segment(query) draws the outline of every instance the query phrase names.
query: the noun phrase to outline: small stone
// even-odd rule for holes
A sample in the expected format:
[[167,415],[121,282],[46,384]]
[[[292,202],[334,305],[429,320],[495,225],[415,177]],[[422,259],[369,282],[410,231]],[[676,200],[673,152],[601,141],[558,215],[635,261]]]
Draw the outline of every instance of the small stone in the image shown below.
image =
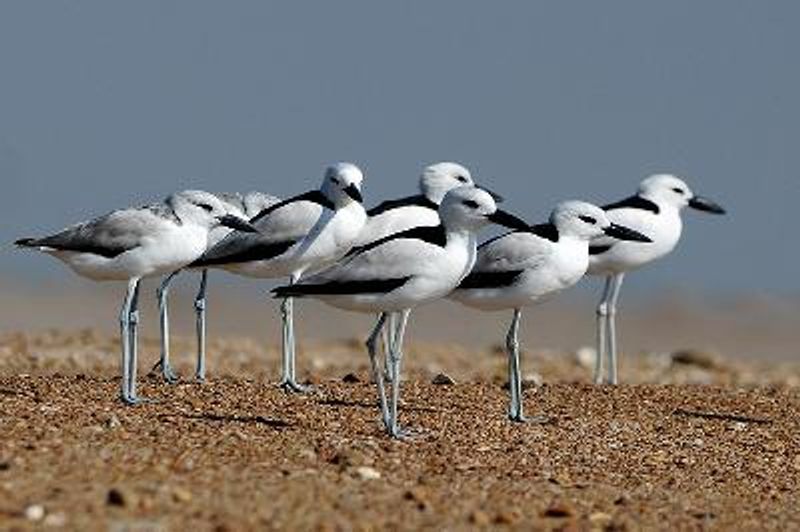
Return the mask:
[[113,429],[111,430],[118,428],[122,426],[122,424],[118,417],[114,414],[113,414],[106,420],[105,425],[107,429]]
[[477,526],[487,526],[491,523],[488,514],[480,510],[473,510],[469,516],[469,521]]
[[595,348],[586,346],[580,348],[575,352],[574,356],[576,361],[578,365],[586,369],[593,370],[595,364],[596,354],[597,352]]
[[794,457],[793,464],[793,468],[798,471],[800,471],[800,454],[798,454]]
[[437,385],[452,385],[456,384],[455,380],[447,374],[443,373],[439,373],[431,380],[432,384]]
[[113,488],[108,491],[106,500],[107,504],[113,506],[117,506],[124,507],[126,504],[126,498],[121,490],[117,488]]
[[43,522],[44,526],[58,528],[65,526],[67,522],[67,515],[61,512],[56,513],[48,514],[45,518]]
[[33,504],[25,508],[24,512],[25,518],[31,521],[41,521],[45,516],[45,509],[42,505],[38,504]]
[[517,522],[521,519],[521,514],[517,509],[512,509],[499,512],[494,519],[494,524],[502,524],[509,525],[513,524]]
[[589,520],[593,528],[598,529],[605,529],[611,525],[613,518],[611,515],[603,512],[596,512],[589,515]]
[[192,494],[187,490],[183,488],[177,487],[173,489],[172,493],[173,501],[181,503],[186,503],[190,502],[192,498]]
[[721,357],[716,353],[692,349],[687,349],[678,351],[672,353],[671,358],[673,364],[678,364],[694,366],[704,369],[715,369],[721,367]]
[[371,467],[367,466],[360,466],[355,469],[356,474],[360,479],[365,480],[376,480],[381,478],[381,473],[375,469]]
[[556,499],[555,498],[545,510],[542,515],[545,517],[551,517],[555,518],[568,517],[572,516],[574,512],[570,506],[563,501]]
[[353,384],[362,382],[358,375],[355,375],[357,374],[351,372],[347,374],[342,378],[342,382],[349,384]]

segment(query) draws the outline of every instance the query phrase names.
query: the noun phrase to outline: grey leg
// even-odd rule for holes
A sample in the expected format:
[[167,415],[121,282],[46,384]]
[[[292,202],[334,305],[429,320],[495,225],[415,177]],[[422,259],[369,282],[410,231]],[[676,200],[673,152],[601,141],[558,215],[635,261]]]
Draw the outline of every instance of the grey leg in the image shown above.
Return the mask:
[[511,323],[507,333],[506,344],[508,358],[509,384],[510,400],[508,416],[512,421],[519,422],[526,422],[523,412],[522,381],[519,356],[519,342],[518,337],[521,314],[521,309],[515,309]]
[[399,316],[396,329],[393,334],[393,340],[391,348],[391,372],[393,380],[392,387],[392,398],[390,408],[390,423],[387,427],[388,434],[394,438],[401,438],[407,435],[400,427],[398,420],[398,410],[401,382],[401,368],[403,353],[403,341],[410,310],[403,310]]
[[[367,340],[366,345],[369,355],[372,374],[377,387],[383,423],[388,427],[390,423],[389,414],[385,389],[383,378],[383,371],[378,360],[376,345],[377,339],[385,325],[387,313],[380,313],[377,322]],[[384,341],[388,338],[383,334]]]
[[[283,329],[282,342],[283,359],[282,370],[282,375],[279,386],[288,392],[305,393],[309,391],[309,387],[299,384],[296,379],[296,369],[295,340],[293,322],[293,298],[285,298],[281,306],[281,312]],[[292,276],[289,283],[294,285],[297,281],[297,277]]]
[[130,371],[130,364],[129,360],[130,356],[130,321],[129,317],[132,299],[138,285],[139,279],[132,279],[128,282],[127,291],[119,314],[121,345],[122,350],[121,365],[121,370],[122,376],[120,397],[123,402],[127,404],[136,404],[129,395]]
[[201,280],[198,292],[194,303],[196,315],[196,328],[198,349],[197,356],[197,362],[195,374],[195,378],[197,382],[205,382],[206,364],[205,358],[206,352],[206,295],[207,289],[208,269],[203,269],[201,276]]
[[624,277],[624,273],[618,273],[613,277],[613,281],[609,307],[608,325],[609,347],[609,352],[608,383],[614,385],[618,384],[617,348],[616,327],[617,302]]
[[120,315],[123,350],[123,373],[121,398],[125,404],[132,405],[140,404],[141,400],[136,393],[137,348],[138,308],[139,278],[129,281],[127,295]]
[[597,338],[597,344],[594,373],[594,383],[598,385],[603,384],[604,380],[604,360],[606,356],[607,344],[607,333],[609,305],[608,301],[610,296],[612,280],[612,276],[606,277],[602,298],[596,310]]
[[178,378],[170,364],[169,360],[170,350],[170,335],[168,311],[168,300],[169,290],[171,283],[181,270],[178,270],[166,276],[157,291],[158,304],[160,316],[161,344],[161,353],[160,360],[156,367],[160,367],[163,378],[166,382],[173,384],[177,382]]
[[390,368],[390,354],[394,340],[394,333],[397,326],[397,321],[398,315],[394,312],[387,312],[387,324],[384,329],[383,340],[384,366],[384,377],[387,382],[392,383],[393,379]]

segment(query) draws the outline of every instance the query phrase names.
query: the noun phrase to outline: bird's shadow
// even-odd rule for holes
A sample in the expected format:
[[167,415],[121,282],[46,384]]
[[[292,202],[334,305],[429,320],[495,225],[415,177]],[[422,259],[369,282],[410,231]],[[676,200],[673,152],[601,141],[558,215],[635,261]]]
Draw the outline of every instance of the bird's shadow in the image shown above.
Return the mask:
[[252,416],[247,416],[211,413],[200,413],[196,414],[190,413],[181,413],[179,414],[163,414],[158,417],[164,419],[175,417],[181,417],[185,419],[190,419],[204,421],[230,423],[252,424],[264,426],[277,429],[284,429],[292,426],[291,423],[281,419],[268,418],[260,415]]
[[[376,409],[381,407],[378,402],[359,401],[347,400],[339,398],[325,398],[317,400],[318,404],[325,406],[342,407],[359,408]],[[438,409],[433,407],[409,406],[404,406],[403,409],[407,411],[422,412],[438,412]]]

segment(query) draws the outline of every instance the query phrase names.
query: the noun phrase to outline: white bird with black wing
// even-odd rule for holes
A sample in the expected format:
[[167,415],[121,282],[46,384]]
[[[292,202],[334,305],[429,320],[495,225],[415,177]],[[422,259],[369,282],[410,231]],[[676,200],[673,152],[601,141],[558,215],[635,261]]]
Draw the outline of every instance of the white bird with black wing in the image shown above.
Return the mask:
[[[384,425],[392,438],[404,435],[398,424],[398,409],[403,339],[410,311],[418,305],[441,298],[449,294],[469,272],[475,260],[476,246],[475,232],[492,222],[520,230],[528,227],[525,222],[497,208],[490,194],[475,187],[459,187],[446,194],[438,210],[442,224],[434,227],[418,227],[390,235],[354,249],[339,263],[294,285],[277,288],[273,292],[279,297],[304,296],[314,297],[339,308],[363,312],[380,312],[379,318],[367,341],[367,346],[374,379],[377,385]],[[376,358],[375,342],[383,327],[388,312],[399,312],[400,317],[391,336],[390,357],[393,383],[391,405],[387,405],[382,373]]]
[[[361,190],[363,174],[356,165],[349,163],[336,163],[326,169],[320,188],[270,205],[249,221],[260,231],[254,235],[233,234],[226,237],[191,265],[198,267],[218,267],[239,275],[258,278],[289,277],[289,283],[296,283],[306,272],[319,270],[333,263],[350,250],[364,226],[367,216],[362,204]],[[303,392],[306,388],[297,381],[292,299],[287,297],[281,305],[283,362],[281,379],[279,385],[288,391]]]
[[[601,301],[597,308],[597,347],[594,377],[596,383],[617,384],[616,307],[625,273],[642,267],[668,254],[678,244],[682,231],[681,210],[687,206],[697,210],[717,214],[724,214],[725,210],[715,202],[695,194],[682,179],[670,174],[656,174],[643,180],[636,195],[603,207],[609,219],[613,222],[643,233],[651,239],[650,243],[614,241],[603,237],[593,240],[590,247],[590,262],[588,273],[607,277]],[[608,357],[607,377],[603,375],[606,356]]]
[[[165,381],[173,384],[179,380],[170,363],[168,300],[170,284],[183,269],[174,272],[164,278],[157,292],[158,305],[160,312],[161,353],[160,360],[153,369],[159,369]],[[206,329],[208,268],[204,267],[200,268],[201,277],[198,291],[194,301],[194,305],[196,317],[197,357],[195,376],[196,381],[201,382],[205,381],[206,363]],[[264,209],[280,201],[277,197],[254,191],[243,194],[235,193],[221,193],[216,195],[222,202],[229,213],[240,218],[249,219],[255,216]],[[224,226],[213,228],[209,233],[207,249],[210,249],[230,233],[231,229]],[[192,266],[192,270],[199,269]]]
[[582,201],[567,201],[560,204],[553,210],[548,223],[508,233],[490,240],[479,246],[477,260],[471,272],[450,296],[466,306],[486,311],[513,310],[513,317],[506,336],[510,398],[508,417],[514,421],[526,421],[524,414],[518,332],[523,308],[532,306],[577,283],[584,275],[589,264],[589,243],[591,239],[603,235],[616,239],[647,242],[647,237],[610,221],[599,207]]

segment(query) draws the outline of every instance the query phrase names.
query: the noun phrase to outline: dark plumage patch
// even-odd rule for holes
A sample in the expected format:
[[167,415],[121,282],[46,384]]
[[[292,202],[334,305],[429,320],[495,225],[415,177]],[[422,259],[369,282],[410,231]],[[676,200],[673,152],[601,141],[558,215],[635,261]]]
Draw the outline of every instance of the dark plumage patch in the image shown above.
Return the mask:
[[352,248],[346,256],[349,257],[357,255],[378,247],[393,240],[402,239],[414,239],[423,241],[441,247],[445,247],[447,242],[445,228],[441,225],[436,226],[426,226],[416,227],[403,231],[389,235],[359,247]]
[[416,206],[428,208],[434,210],[438,210],[438,205],[433,202],[423,195],[417,195],[393,200],[387,200],[367,211],[368,216],[376,216],[393,209],[410,206]]
[[67,251],[92,254],[111,259],[133,248],[128,248],[120,246],[102,246],[94,244],[87,240],[83,241],[75,239],[71,241],[62,241],[58,238],[59,234],[51,237],[45,237],[40,239],[30,238],[26,238],[15,241],[15,245],[21,247],[28,247],[32,248],[45,247],[62,251]]
[[458,288],[463,289],[476,289],[499,288],[507,287],[512,285],[524,270],[511,270],[509,271],[501,271],[473,272],[463,279]]
[[388,293],[400,287],[408,281],[411,277],[407,276],[402,278],[392,279],[381,279],[352,281],[332,282],[321,284],[298,284],[278,287],[271,291],[276,297],[298,297],[316,295],[345,295],[368,294],[383,294]]
[[593,246],[589,246],[589,254],[592,255],[599,255],[611,249],[612,245],[597,245]]
[[261,211],[249,221],[253,223],[267,216],[276,210],[292,203],[303,201],[313,202],[331,210],[335,210],[335,206],[320,190],[314,190],[279,202],[271,205]]
[[606,211],[625,208],[629,208],[643,210],[651,212],[655,214],[660,214],[660,207],[655,203],[649,200],[636,195],[634,195],[618,202],[606,205],[602,207]]
[[538,224],[530,227],[531,232],[540,237],[549,240],[553,242],[558,242],[560,237],[559,232],[555,225],[551,223],[547,223],[543,224]]
[[238,252],[227,255],[216,256],[211,258],[202,256],[191,264],[192,267],[201,267],[225,264],[232,264],[271,259],[284,253],[296,243],[296,239],[288,241],[256,244]]

